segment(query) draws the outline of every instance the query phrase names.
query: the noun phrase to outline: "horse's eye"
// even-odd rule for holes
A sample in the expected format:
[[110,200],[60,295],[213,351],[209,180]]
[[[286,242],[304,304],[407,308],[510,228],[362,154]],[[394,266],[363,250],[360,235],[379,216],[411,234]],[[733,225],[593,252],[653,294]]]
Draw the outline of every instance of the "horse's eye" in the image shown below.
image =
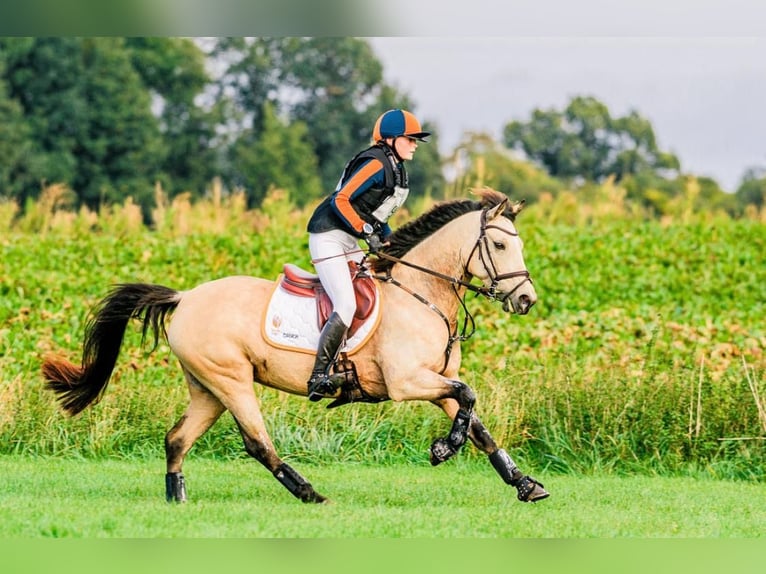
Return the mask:
[[495,243],[494,241],[494,247],[498,250],[503,250],[505,249],[505,245],[501,242],[496,241]]

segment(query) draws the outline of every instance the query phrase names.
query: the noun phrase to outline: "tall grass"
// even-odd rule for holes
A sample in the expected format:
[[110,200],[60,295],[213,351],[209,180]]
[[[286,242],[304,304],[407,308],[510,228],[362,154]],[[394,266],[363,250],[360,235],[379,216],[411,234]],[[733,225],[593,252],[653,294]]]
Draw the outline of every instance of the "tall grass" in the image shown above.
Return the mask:
[[[545,472],[582,473],[600,471],[655,474],[702,473],[720,477],[763,480],[766,466],[765,357],[766,270],[762,264],[766,235],[760,212],[739,220],[679,208],[678,217],[654,222],[625,202],[621,189],[608,182],[585,203],[566,193],[527,208],[517,221],[540,300],[528,317],[509,316],[486,301],[468,297],[478,325],[476,336],[463,345],[463,377],[478,393],[477,411],[495,437],[517,460]],[[285,192],[273,190],[259,211],[247,210],[242,193],[224,195],[214,182],[207,200],[194,203],[186,195],[168,199],[158,187],[152,225],[147,227],[137,206],[129,201],[97,212],[68,210],[65,188],[52,188],[22,215],[10,203],[0,204],[2,263],[0,269],[0,453],[73,457],[162,457],[162,438],[185,409],[186,389],[166,343],[150,355],[139,347],[138,325],[129,331],[118,366],[104,400],[75,419],[65,419],[41,384],[40,365],[45,352],[60,351],[78,360],[84,323],[88,310],[114,282],[146,281],[183,289],[224,275],[245,274],[274,278],[288,261],[310,268],[305,227],[309,211],[296,209]],[[442,413],[429,404],[352,405],[330,412],[304,399],[257,388],[269,428],[282,455],[306,461],[426,462],[430,441],[450,427]],[[227,415],[196,445],[196,454],[227,459],[245,456],[235,424]],[[398,213],[394,226],[429,206],[425,199]]]

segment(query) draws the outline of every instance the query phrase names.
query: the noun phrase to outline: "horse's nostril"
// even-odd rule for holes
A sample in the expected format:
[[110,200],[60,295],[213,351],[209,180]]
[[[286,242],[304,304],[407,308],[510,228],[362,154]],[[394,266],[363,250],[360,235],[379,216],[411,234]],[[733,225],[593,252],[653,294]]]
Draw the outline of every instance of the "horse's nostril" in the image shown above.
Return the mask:
[[528,295],[522,294],[524,295],[520,295],[519,300],[520,305],[522,309],[526,310],[530,308],[531,306],[531,301]]

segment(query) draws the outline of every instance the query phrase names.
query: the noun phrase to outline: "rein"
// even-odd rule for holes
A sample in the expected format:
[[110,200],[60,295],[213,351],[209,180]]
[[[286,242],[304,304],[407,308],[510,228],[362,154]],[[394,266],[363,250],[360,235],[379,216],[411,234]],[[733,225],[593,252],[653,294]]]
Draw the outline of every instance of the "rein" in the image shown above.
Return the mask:
[[[510,232],[498,226],[487,224],[487,209],[481,213],[481,225],[480,234],[468,258],[463,270],[463,277],[470,275],[467,268],[478,248],[479,258],[491,281],[490,287],[478,286],[459,278],[448,275],[401,259],[382,252],[376,253],[377,257],[401,264],[446,281],[450,283],[454,293],[465,313],[463,324],[460,335],[456,324],[454,330],[451,329],[449,319],[438,307],[417,293],[408,288],[392,277],[389,269],[385,275],[373,275],[380,281],[390,283],[400,288],[428,307],[442,318],[448,330],[448,341],[445,350],[445,362],[440,374],[446,370],[451,354],[452,348],[455,342],[468,340],[475,332],[475,321],[465,302],[465,294],[461,297],[457,287],[461,287],[486,297],[492,301],[498,300],[506,304],[509,297],[527,281],[531,282],[530,274],[527,269],[502,274],[498,274],[496,266],[490,255],[488,240],[486,229],[495,229],[512,236],[518,236],[518,232]],[[500,299],[497,294],[496,287],[500,281],[516,277],[525,277],[522,281]],[[467,331],[470,322],[470,332]]]

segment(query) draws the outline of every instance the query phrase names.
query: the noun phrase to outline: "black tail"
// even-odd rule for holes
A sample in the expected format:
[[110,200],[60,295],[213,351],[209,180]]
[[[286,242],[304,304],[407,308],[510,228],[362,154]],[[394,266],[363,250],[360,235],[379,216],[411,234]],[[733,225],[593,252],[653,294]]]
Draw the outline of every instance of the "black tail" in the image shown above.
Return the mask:
[[47,358],[42,367],[43,374],[47,382],[46,387],[57,395],[63,411],[74,416],[91,404],[100,400],[115,367],[128,322],[135,318],[143,320],[142,345],[150,328],[154,338],[154,351],[161,335],[166,337],[165,316],[176,307],[180,300],[180,293],[165,286],[135,283],[117,285],[109,293],[93,310],[85,329],[82,363],[81,368],[61,358]]

